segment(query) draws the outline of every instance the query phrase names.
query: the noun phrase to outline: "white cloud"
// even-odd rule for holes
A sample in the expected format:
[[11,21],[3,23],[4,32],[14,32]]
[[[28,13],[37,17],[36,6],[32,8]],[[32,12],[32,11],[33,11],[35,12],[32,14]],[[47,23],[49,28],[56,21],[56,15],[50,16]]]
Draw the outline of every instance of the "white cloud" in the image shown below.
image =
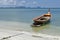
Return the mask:
[[2,7],[6,6],[4,7],[8,6],[6,7],[13,6],[29,6],[34,7],[38,5],[38,2],[34,1],[30,1],[22,0],[0,0],[0,6],[4,6]]
[[26,3],[26,1],[21,1],[21,3]]
[[0,3],[2,3],[2,0],[0,0]]
[[57,0],[53,1],[48,1],[50,0],[46,1],[40,0],[41,1],[37,0],[0,0],[0,7],[6,7],[7,6],[8,7],[13,6],[11,7],[18,6],[22,6],[31,7],[35,7],[39,6],[44,7],[60,7],[59,5],[60,5],[59,2],[60,4],[60,1],[55,1]]
[[[27,7],[36,7],[39,6],[39,3],[35,1],[29,2],[26,4]],[[28,5],[28,6],[27,5]]]
[[12,6],[16,5],[16,0],[0,0],[0,7],[3,6],[3,7],[6,6],[4,7],[9,6],[11,5]]
[[16,3],[16,6],[22,6],[26,5],[26,1],[22,0],[24,1],[20,1]]
[[37,4],[37,2],[35,1],[33,1],[33,4]]

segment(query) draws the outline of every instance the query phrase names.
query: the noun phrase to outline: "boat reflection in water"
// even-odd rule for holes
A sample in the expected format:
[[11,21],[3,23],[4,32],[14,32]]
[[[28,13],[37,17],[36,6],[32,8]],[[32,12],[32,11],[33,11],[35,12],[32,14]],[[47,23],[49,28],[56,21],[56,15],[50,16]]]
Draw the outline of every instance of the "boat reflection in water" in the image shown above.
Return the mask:
[[49,29],[50,27],[50,22],[49,24],[38,27],[32,27],[33,32],[39,32],[45,30],[45,29]]

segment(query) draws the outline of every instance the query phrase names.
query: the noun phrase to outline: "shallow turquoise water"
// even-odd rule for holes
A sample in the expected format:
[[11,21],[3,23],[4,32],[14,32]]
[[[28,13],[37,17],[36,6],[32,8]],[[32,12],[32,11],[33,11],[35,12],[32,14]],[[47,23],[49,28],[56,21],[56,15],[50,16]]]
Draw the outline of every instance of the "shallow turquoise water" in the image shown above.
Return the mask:
[[32,19],[35,17],[39,16],[48,12],[48,9],[0,9],[0,28],[4,28],[8,29],[19,30],[17,31],[22,30],[29,31],[38,32],[46,34],[55,35],[60,35],[60,9],[51,9],[51,15],[52,13],[51,22],[49,24],[39,27],[33,27],[29,26],[33,23]]

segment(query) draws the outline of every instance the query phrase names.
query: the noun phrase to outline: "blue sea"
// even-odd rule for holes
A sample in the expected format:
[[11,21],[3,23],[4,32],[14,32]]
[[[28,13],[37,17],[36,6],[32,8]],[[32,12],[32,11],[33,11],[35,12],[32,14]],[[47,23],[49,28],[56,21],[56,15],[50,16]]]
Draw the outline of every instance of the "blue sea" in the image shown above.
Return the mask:
[[40,33],[52,35],[59,35],[60,37],[60,9],[51,9],[51,15],[52,13],[51,22],[50,23],[39,27],[31,27],[31,26],[33,22],[33,20],[32,19],[38,16],[42,16],[40,15],[44,14],[48,12],[48,9],[19,9],[15,8],[17,9],[0,9],[0,29],[7,29],[12,30],[21,31],[22,30],[31,32]]

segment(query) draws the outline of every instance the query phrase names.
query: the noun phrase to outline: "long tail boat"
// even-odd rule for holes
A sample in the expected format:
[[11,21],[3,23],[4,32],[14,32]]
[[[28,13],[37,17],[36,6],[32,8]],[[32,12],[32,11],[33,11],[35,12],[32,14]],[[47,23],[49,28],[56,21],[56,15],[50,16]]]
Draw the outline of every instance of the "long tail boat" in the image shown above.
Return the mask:
[[33,19],[34,23],[33,24],[34,26],[38,26],[39,24],[39,26],[43,24],[45,24],[49,22],[50,22],[51,16],[50,10],[49,8],[48,13],[44,14],[41,16],[34,18]]

